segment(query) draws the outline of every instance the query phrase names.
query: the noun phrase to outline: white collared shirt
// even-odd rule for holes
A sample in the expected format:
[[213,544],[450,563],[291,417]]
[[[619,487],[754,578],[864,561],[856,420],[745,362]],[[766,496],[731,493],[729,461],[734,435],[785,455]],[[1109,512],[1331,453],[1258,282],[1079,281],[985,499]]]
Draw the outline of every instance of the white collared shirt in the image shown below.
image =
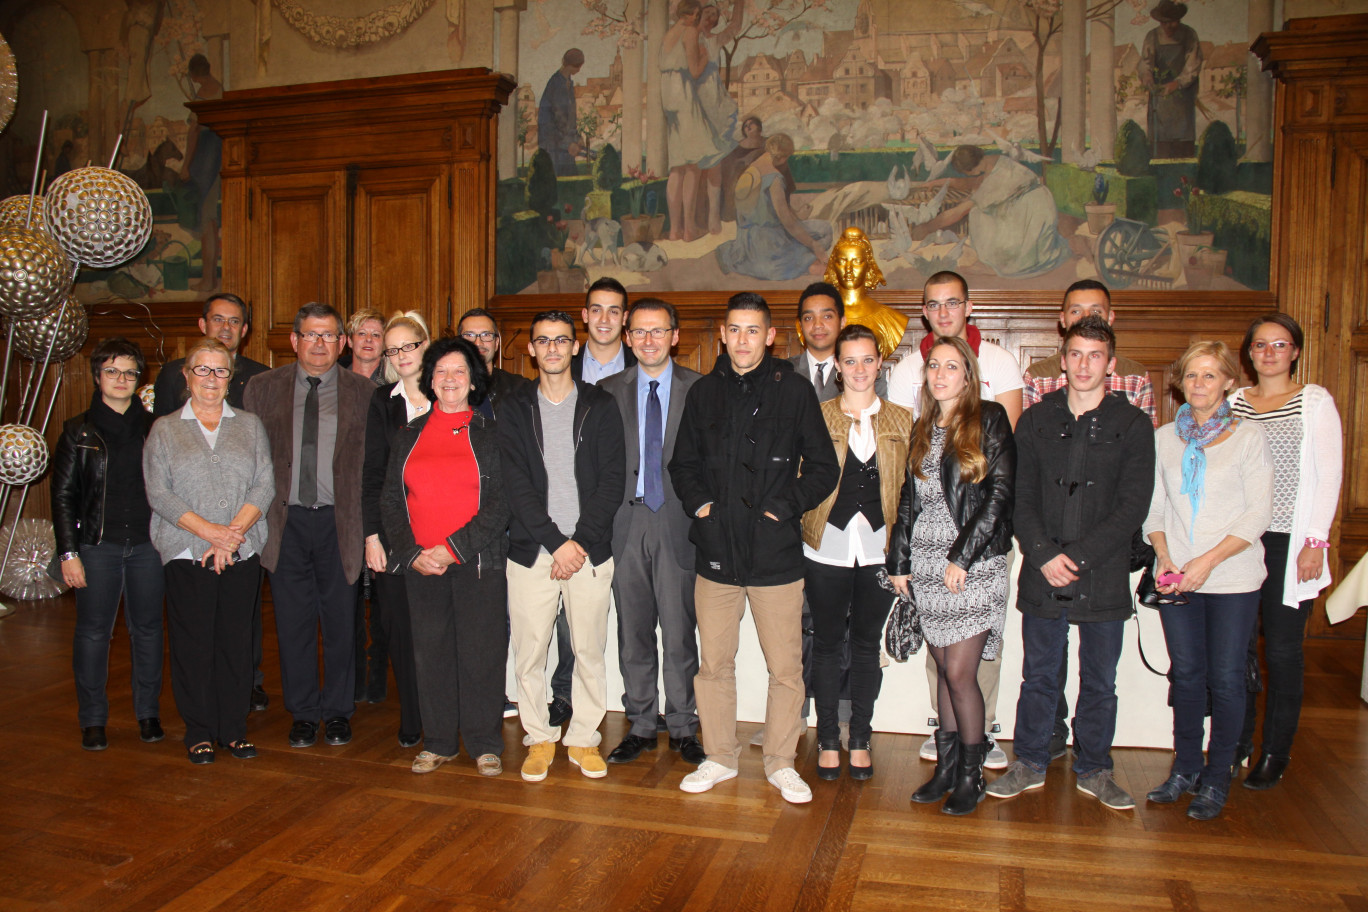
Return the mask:
[[[804,543],[804,555],[818,563],[843,567],[884,565],[887,534],[883,527],[874,530],[863,513],[856,513],[844,529],[838,529],[828,522],[823,533],[821,547],[816,550]],[[849,430],[848,441],[849,455],[865,463],[875,454],[877,442],[872,425],[872,417],[881,410],[881,399],[875,398],[874,402],[862,411]],[[899,467],[880,467],[880,471],[898,471]]]
[[407,395],[404,388],[404,383],[401,381],[396,383],[391,393],[391,397],[402,397],[406,410],[406,422],[412,422],[418,415],[426,414],[430,407],[430,403],[426,402],[419,406],[415,406]]

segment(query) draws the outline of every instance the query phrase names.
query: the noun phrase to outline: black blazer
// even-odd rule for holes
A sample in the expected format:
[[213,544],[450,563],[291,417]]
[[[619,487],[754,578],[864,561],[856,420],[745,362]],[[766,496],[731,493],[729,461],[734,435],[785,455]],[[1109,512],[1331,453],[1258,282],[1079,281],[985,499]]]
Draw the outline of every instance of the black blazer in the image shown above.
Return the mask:
[[[988,464],[987,474],[979,483],[968,483],[960,481],[960,467],[953,449],[948,446],[940,466],[940,478],[950,514],[960,531],[947,556],[947,560],[965,570],[984,557],[1007,553],[1011,549],[1016,467],[1016,447],[1010,422],[1004,408],[996,402],[985,401],[981,403],[982,449]],[[910,541],[913,527],[922,507],[910,466],[907,471],[900,500],[898,518],[891,535],[886,567],[891,576],[907,576],[910,572]]]
[[398,383],[390,383],[377,388],[371,397],[365,432],[365,451],[362,473],[362,518],[363,538],[377,533],[383,546],[387,542],[381,517],[380,500],[394,438],[397,432],[408,423],[405,399],[403,395],[393,396],[392,392]]

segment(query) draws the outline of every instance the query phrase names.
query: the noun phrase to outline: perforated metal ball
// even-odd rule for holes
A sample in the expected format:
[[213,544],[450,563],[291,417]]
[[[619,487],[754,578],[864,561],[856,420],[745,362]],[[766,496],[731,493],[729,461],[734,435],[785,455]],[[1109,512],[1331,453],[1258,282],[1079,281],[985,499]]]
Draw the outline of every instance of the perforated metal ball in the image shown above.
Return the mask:
[[40,195],[33,198],[32,221],[29,221],[29,204],[31,197],[27,194],[11,196],[0,201],[0,228],[33,226],[43,228],[43,210],[44,198]]
[[143,408],[150,413],[154,413],[155,399],[155,385],[150,383],[138,388],[137,395]]
[[48,187],[44,202],[44,218],[46,225],[68,256],[82,264],[99,268],[111,268],[128,260],[142,249],[150,236],[152,225],[151,206],[145,193],[131,177],[110,169],[92,166],[68,171]]
[[86,341],[89,329],[88,317],[85,308],[73,295],[68,295],[64,307],[60,304],[49,313],[38,319],[13,321],[15,350],[22,356],[30,360],[41,362],[49,358],[52,363],[64,362],[79,352]]
[[0,483],[15,485],[25,485],[37,479],[45,471],[49,457],[47,444],[42,435],[34,428],[17,424],[0,425]]
[[38,318],[52,311],[65,297],[70,290],[74,276],[70,261],[55,239],[46,230],[11,227],[0,229],[0,314],[18,320]]

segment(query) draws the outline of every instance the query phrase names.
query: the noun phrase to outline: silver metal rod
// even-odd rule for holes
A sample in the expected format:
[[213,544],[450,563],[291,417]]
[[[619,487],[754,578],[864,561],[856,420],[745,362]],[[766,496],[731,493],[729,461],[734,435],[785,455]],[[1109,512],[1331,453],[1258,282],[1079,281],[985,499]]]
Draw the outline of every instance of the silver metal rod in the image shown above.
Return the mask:
[[36,194],[40,169],[42,164],[43,150],[48,119],[48,111],[45,109],[43,114],[35,161],[25,227],[31,228],[33,205]]
[[0,423],[3,423],[3,414],[4,402],[7,391],[8,375],[11,362],[13,358],[14,348],[15,322],[11,319],[9,328],[8,337],[2,371],[0,371]]
[[[63,364],[59,361],[56,365],[56,377],[52,394],[41,428],[38,428],[40,434],[45,435],[47,430],[54,405],[57,400],[64,377]],[[137,407],[141,407],[140,401]]]
[[21,494],[15,518],[11,524],[11,530],[6,548],[3,562],[0,562],[0,581],[3,581],[4,571],[7,567],[9,558],[17,528],[19,522],[30,485],[25,485]]
[[109,169],[113,169],[123,137],[122,132],[117,138],[113,153],[112,153],[109,165]]
[[[69,299],[64,299],[52,328],[52,335],[43,364],[41,375],[45,377],[60,329],[62,320],[69,303]],[[29,405],[28,416],[22,423],[27,424],[31,422],[41,390],[41,379],[39,385]]]

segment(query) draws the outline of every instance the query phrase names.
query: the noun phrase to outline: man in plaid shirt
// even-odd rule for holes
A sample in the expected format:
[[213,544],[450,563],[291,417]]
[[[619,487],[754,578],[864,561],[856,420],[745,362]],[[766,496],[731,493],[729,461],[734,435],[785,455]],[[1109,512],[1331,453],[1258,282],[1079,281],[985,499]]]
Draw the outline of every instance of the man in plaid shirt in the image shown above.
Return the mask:
[[[1136,361],[1117,355],[1115,369],[1106,379],[1106,388],[1123,395],[1134,405],[1146,412],[1157,429],[1159,423],[1153,387],[1146,368]],[[1085,279],[1073,283],[1065,292],[1059,322],[1065,330],[1087,315],[1099,315],[1112,324],[1114,318],[1109,291],[1105,285],[1093,279]],[[1065,387],[1066,381],[1060,356],[1056,356],[1032,363],[1024,373],[1023,409],[1038,403],[1044,395]]]
[[[1142,364],[1117,354],[1113,371],[1106,378],[1106,386],[1111,391],[1125,396],[1131,403],[1145,412],[1157,430],[1159,420],[1152,384],[1146,368]],[[1100,315],[1110,324],[1114,319],[1109,290],[1100,281],[1085,279],[1074,283],[1065,291],[1060,316],[1060,324],[1066,330],[1080,319],[1090,315]],[[1067,385],[1060,354],[1032,363],[1023,374],[1023,411],[1039,402],[1042,397]],[[1054,730],[1050,744],[1051,760],[1062,757],[1066,751],[1070,732],[1068,720],[1069,708],[1065,690],[1068,674],[1067,650],[1060,670],[1059,693]]]

